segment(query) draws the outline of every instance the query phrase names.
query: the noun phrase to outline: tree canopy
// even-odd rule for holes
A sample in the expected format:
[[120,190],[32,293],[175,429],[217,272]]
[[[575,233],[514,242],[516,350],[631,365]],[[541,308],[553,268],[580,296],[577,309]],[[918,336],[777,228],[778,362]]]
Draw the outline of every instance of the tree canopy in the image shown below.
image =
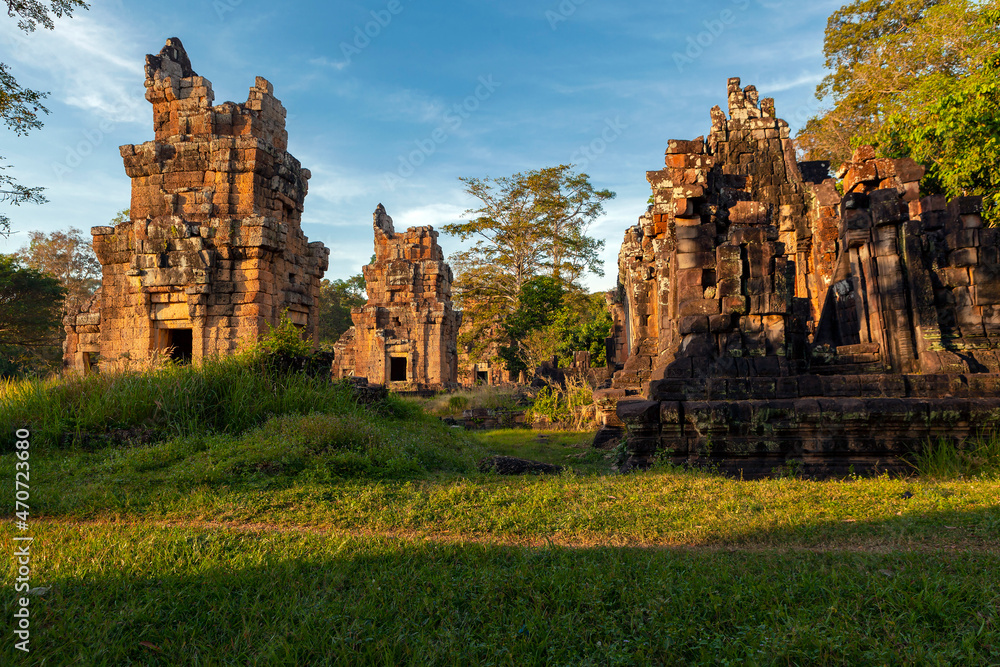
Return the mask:
[[883,126],[873,139],[880,153],[890,157],[911,157],[929,167],[922,186],[926,193],[942,193],[951,197],[972,194],[984,195],[984,217],[993,224],[1000,222],[1000,82],[1000,50],[977,71],[964,79],[919,117],[903,112],[890,115]]
[[827,66],[831,71],[817,87],[817,97],[833,105],[809,121],[796,138],[809,159],[829,159],[836,165],[851,157],[852,141],[872,141],[892,115],[905,114],[917,119],[928,112],[966,78],[976,73],[1000,46],[1000,26],[993,15],[1000,5],[997,0],[855,0],[835,12],[828,21],[824,45]]
[[505,318],[503,329],[508,343],[499,347],[499,355],[509,371],[516,372],[536,367],[543,361],[556,357],[560,366],[570,366],[575,351],[589,351],[594,364],[603,365],[606,359],[605,340],[610,334],[613,323],[608,312],[603,294],[588,295],[578,291],[567,290],[551,276],[538,276],[526,282],[522,287],[517,309]]
[[35,269],[22,267],[14,256],[0,254],[0,346],[35,347],[51,345],[54,333],[58,333],[62,318],[62,306],[66,291],[55,277],[49,276]]
[[[50,113],[41,101],[49,94],[21,87],[5,63],[0,62],[0,120],[17,135],[23,135],[42,126],[40,115]],[[88,5],[82,0],[6,0],[8,16],[17,19],[19,29],[27,33],[34,31],[38,25],[48,29],[54,29],[54,18],[72,15],[75,9],[87,9]],[[15,205],[26,203],[46,203],[41,187],[29,187],[21,185],[9,174],[0,172],[0,201]],[[0,236],[10,234],[10,221],[7,215],[0,213]],[[0,171],[10,167],[0,164]],[[0,163],[5,159],[0,155]]]
[[358,274],[345,280],[341,279],[331,280],[325,279],[321,281],[319,300],[319,314],[318,335],[320,343],[334,343],[352,326],[351,313],[351,308],[364,306],[366,302],[365,290],[366,284],[363,275]]
[[538,288],[580,292],[580,280],[588,271],[603,276],[603,263],[599,255],[605,243],[588,235],[589,225],[603,213],[603,202],[615,197],[614,192],[594,188],[587,174],[574,172],[572,165],[560,165],[496,178],[461,178],[467,194],[478,200],[478,206],[465,212],[471,219],[466,222],[443,225],[443,231],[464,241],[475,240],[471,248],[452,254],[450,260],[456,271],[456,294],[466,315],[462,342],[474,358],[480,358],[488,350],[513,349],[512,332],[507,319],[519,310],[528,282],[544,275],[551,281],[537,284]]
[[604,243],[587,235],[589,225],[603,213],[603,202],[616,196],[610,190],[595,190],[586,174],[572,172],[572,165],[562,165],[498,178],[461,178],[467,193],[479,201],[480,206],[465,212],[473,218],[466,222],[443,225],[443,231],[464,240],[475,239],[473,248],[452,255],[452,262],[459,270],[458,287],[464,297],[479,300],[501,298],[514,305],[523,283],[537,275],[548,274],[567,286],[578,286],[578,280],[588,271],[603,275],[602,264],[598,254]]
[[101,283],[101,266],[93,250],[91,238],[84,238],[82,231],[72,227],[65,231],[58,231],[47,234],[37,231],[29,232],[29,244],[19,250],[16,256],[23,266],[34,269],[58,279],[67,292],[67,304],[81,304],[92,295]]

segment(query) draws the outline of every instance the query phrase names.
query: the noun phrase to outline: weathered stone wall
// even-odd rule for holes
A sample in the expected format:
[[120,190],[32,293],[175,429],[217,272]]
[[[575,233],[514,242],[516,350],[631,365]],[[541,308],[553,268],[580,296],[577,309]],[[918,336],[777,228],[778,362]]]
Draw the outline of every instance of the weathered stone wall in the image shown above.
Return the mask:
[[729,117],[718,106],[712,110],[712,130],[707,139],[668,142],[665,169],[647,173],[655,203],[626,233],[619,259],[619,289],[623,340],[608,341],[622,367],[610,387],[596,393],[609,427],[627,425],[634,466],[646,463],[656,450],[670,450],[678,460],[706,459],[753,473],[795,458],[817,472],[869,466],[898,456],[937,436],[959,437],[1000,420],[999,346],[1000,236],[983,227],[977,198],[918,197],[923,169],[910,160],[877,160],[871,147],[861,148],[841,171],[843,197],[824,163],[796,163],[787,123],[775,117],[774,102],[729,80]]
[[146,56],[146,97],[153,106],[154,141],[120,147],[126,172],[133,181],[129,220],[114,227],[93,227],[94,248],[103,269],[102,292],[91,313],[67,322],[68,340],[65,363],[69,369],[84,370],[83,349],[94,342],[76,342],[77,331],[92,336],[90,319],[99,311],[99,354],[107,361],[125,355],[142,358],[152,350],[172,348],[197,361],[206,355],[231,353],[247,340],[258,338],[287,311],[289,318],[315,339],[317,322],[319,282],[328,264],[328,250],[320,243],[307,241],[300,224],[309,173],[286,149],[285,111],[265,79],[258,77],[246,103],[229,102],[214,106],[211,82],[195,74],[180,41],[172,37],[158,56]]
[[76,371],[86,373],[98,366],[100,358],[100,306],[102,295],[99,287],[92,297],[67,313],[63,320],[66,337],[63,342],[64,364]]
[[353,325],[335,345],[334,376],[339,377],[365,377],[371,382],[387,383],[395,389],[419,389],[453,386],[457,381],[457,335],[462,315],[453,310],[451,298],[452,273],[437,242],[438,233],[430,226],[409,228],[405,233],[396,233],[391,218],[380,203],[373,215],[376,260],[363,268],[368,298],[366,305],[352,311]]

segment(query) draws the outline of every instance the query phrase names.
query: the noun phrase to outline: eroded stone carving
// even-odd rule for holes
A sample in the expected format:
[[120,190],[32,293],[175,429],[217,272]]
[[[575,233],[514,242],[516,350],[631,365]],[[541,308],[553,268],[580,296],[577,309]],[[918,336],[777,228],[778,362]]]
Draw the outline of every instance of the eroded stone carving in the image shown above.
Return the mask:
[[65,365],[69,370],[85,371],[93,354],[109,360],[126,354],[141,359],[154,349],[172,349],[176,357],[197,360],[207,355],[234,352],[245,340],[254,340],[287,311],[289,318],[314,338],[317,322],[319,282],[328,264],[329,251],[319,242],[310,243],[301,230],[300,221],[310,173],[286,150],[285,111],[266,80],[258,76],[246,103],[229,102],[214,106],[211,82],[195,74],[180,40],[171,37],[158,55],[146,58],[146,97],[153,106],[155,140],[143,144],[121,146],[126,172],[133,181],[129,220],[114,227],[93,227],[94,248],[103,268],[101,295],[84,312],[66,317]]
[[375,261],[363,268],[368,299],[365,306],[352,310],[353,325],[335,345],[334,377],[364,377],[374,383],[387,383],[395,390],[412,390],[453,387],[457,382],[457,336],[462,314],[453,310],[451,298],[452,273],[437,242],[438,233],[429,226],[408,228],[403,234],[395,232],[391,218],[380,203],[374,213]]
[[619,258],[619,291],[612,298],[618,336],[609,341],[609,350],[621,366],[610,387],[596,393],[609,428],[627,426],[632,465],[644,465],[656,451],[670,451],[676,460],[708,460],[752,475],[797,458],[812,473],[844,472],[888,462],[938,436],[961,437],[1000,423],[1000,230],[983,228],[980,198],[919,197],[922,168],[911,160],[877,159],[871,147],[860,148],[839,172],[842,196],[825,163],[796,163],[787,123],[775,117],[773,99],[759,100],[756,88],[729,80],[729,116],[715,106],[709,138],[668,142],[665,170],[647,172],[655,203],[626,234]]

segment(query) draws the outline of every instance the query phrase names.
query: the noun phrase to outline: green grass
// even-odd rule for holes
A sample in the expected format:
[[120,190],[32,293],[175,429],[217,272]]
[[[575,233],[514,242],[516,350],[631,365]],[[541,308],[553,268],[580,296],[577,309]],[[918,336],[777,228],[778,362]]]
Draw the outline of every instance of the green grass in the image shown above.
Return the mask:
[[936,443],[930,443],[915,457],[914,468],[924,477],[944,479],[969,478],[979,476],[1000,477],[1000,434],[989,434],[973,438],[959,445],[952,441],[942,440]]
[[465,409],[489,409],[510,410],[525,409],[531,405],[531,391],[526,387],[479,385],[468,389],[464,389],[451,393],[443,393],[430,398],[413,398],[408,400],[417,405],[427,412],[436,416],[460,416]]
[[611,472],[611,461],[606,452],[592,448],[594,433],[588,432],[515,429],[501,429],[474,433],[476,437],[493,454],[511,456],[550,463],[567,467],[578,473],[602,473],[607,474]]
[[[706,551],[618,548],[522,547],[278,531],[170,528],[133,523],[86,526],[55,524],[36,526],[33,584],[52,587],[46,596],[33,599],[33,652],[27,660],[5,639],[0,654],[3,664],[295,665],[422,664],[500,665],[769,664],[996,664],[1000,657],[997,606],[1000,602],[1000,556],[995,552],[892,553],[753,551]],[[4,615],[13,614],[10,596],[4,597]]]
[[[59,446],[67,436],[70,441],[81,442],[84,434],[100,434],[116,429],[147,429],[158,435],[191,435],[209,432],[239,433],[262,423],[273,415],[327,412],[338,414],[358,413],[359,408],[349,387],[300,374],[278,374],[261,371],[258,363],[235,357],[209,359],[202,367],[170,365],[144,372],[121,372],[63,379],[0,381],[0,432],[11,432],[16,428],[30,428],[35,446]],[[413,408],[397,399],[382,407],[402,415],[413,414]],[[4,451],[10,451],[10,444],[4,441]]]
[[[203,370],[169,368],[154,376],[130,374],[48,385],[34,384],[0,408],[12,427],[32,427],[31,484],[32,586],[52,587],[48,595],[32,598],[32,654],[23,657],[8,638],[0,644],[0,664],[199,664],[210,665],[393,664],[1000,664],[1000,481],[990,443],[926,454],[920,477],[815,481],[792,478],[747,481],[665,466],[632,475],[610,474],[610,461],[588,447],[591,434],[514,430],[466,434],[398,399],[364,407],[342,386],[299,378],[284,380],[234,365]],[[58,445],[58,435],[69,423],[97,431],[151,422],[160,438],[147,445],[103,441]],[[507,478],[477,472],[475,463],[488,454],[506,454],[569,466],[562,475]],[[152,396],[178,396],[176,385],[217,398],[215,406],[188,405],[146,414]],[[4,442],[0,479],[13,480],[17,459]],[[12,516],[9,504],[0,538],[12,545]],[[8,587],[16,576],[13,558],[2,569]],[[5,597],[3,612],[11,619],[13,596]],[[224,386],[245,378],[249,388]]]

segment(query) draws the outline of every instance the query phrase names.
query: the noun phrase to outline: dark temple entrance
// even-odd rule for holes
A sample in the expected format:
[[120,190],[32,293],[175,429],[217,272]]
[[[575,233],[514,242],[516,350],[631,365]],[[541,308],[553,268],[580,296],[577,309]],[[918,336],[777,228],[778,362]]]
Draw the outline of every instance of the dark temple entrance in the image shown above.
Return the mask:
[[406,357],[390,357],[390,381],[395,382],[403,382],[407,380],[407,361]]
[[165,346],[170,352],[170,358],[175,361],[185,364],[191,362],[193,351],[193,335],[191,329],[166,329]]

